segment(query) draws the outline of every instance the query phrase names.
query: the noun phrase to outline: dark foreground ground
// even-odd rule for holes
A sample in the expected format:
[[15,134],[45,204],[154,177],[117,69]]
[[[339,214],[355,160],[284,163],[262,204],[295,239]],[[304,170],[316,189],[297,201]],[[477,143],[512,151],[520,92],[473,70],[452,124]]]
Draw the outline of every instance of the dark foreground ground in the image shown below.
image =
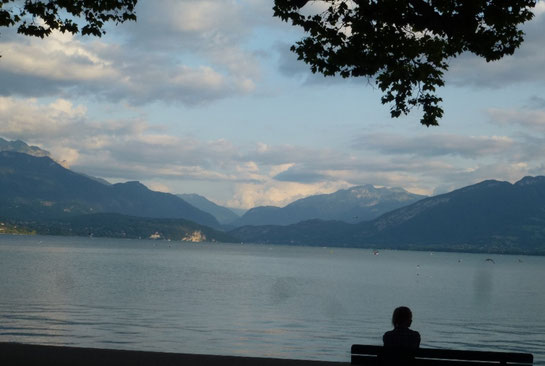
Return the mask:
[[34,345],[14,343],[0,343],[0,365],[7,366],[30,365],[43,366],[47,365],[56,366],[115,366],[129,365],[134,366],[193,366],[288,366],[346,366],[350,363],[319,361],[283,359],[211,355],[186,354],[155,352],[120,350],[38,345]]

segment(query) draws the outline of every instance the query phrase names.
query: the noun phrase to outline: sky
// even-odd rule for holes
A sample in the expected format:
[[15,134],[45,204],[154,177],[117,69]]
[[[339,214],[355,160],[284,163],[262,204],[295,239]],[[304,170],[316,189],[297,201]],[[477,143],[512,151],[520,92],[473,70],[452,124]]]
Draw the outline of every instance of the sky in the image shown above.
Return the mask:
[[492,64],[466,53],[451,61],[445,87],[438,90],[445,112],[438,128],[420,125],[421,111],[391,120],[388,106],[380,103],[381,92],[367,79],[326,78],[314,74],[288,50],[304,33],[272,16],[272,0],[139,0],[136,10],[138,22],[107,26],[107,34],[99,39],[55,33],[44,40],[20,36],[10,29],[0,28],[0,137],[11,140],[19,139],[51,152],[53,158],[75,171],[103,178],[111,182],[140,181],[151,189],[173,193],[198,193],[217,203],[238,209],[265,205],[283,206],[302,197],[365,184],[404,188],[413,193],[435,195],[489,179],[514,182],[528,175],[545,175],[545,1],[539,1],[534,19],[525,25],[526,41],[515,54]]

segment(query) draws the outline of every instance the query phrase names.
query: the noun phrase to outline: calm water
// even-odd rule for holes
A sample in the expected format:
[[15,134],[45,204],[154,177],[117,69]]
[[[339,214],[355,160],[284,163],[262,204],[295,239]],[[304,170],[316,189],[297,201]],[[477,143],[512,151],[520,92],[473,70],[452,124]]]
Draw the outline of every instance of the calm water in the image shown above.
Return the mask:
[[413,308],[414,317],[413,328],[421,332],[423,347],[530,352],[535,354],[536,364],[545,365],[545,258],[512,256],[445,253],[382,251],[376,256],[369,250],[246,245],[188,244],[148,241],[52,237],[0,236],[0,341],[199,353],[348,361],[351,343],[380,344],[382,333],[390,328],[391,311],[400,304]]

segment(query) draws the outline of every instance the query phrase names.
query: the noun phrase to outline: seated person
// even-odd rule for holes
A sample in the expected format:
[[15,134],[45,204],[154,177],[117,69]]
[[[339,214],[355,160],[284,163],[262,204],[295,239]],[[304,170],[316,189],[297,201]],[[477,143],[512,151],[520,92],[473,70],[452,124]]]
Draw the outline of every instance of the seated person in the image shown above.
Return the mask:
[[403,306],[395,309],[392,318],[392,322],[394,329],[385,333],[383,336],[384,347],[393,348],[401,348],[407,350],[415,350],[419,348],[421,338],[419,333],[408,328],[412,325],[412,311],[407,307]]

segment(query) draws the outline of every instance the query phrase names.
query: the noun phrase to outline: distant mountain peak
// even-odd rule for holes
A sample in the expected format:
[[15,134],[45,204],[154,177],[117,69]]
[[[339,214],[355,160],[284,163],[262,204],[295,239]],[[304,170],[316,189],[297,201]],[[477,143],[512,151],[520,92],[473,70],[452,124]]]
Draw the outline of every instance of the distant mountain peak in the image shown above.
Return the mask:
[[[374,205],[383,200],[388,198],[400,201],[413,200],[414,196],[419,196],[411,193],[400,187],[394,187],[390,188],[386,187],[376,187],[370,184],[364,184],[366,185],[355,186],[345,190],[358,199],[366,199],[370,200],[365,204],[369,206]],[[424,198],[424,196],[420,196],[420,198]]]
[[359,197],[359,196],[363,195],[367,195],[371,193],[374,193],[378,190],[372,185],[360,185],[362,186],[357,186],[351,187],[345,190],[348,192]]
[[144,187],[146,186],[139,181],[126,181],[128,182],[120,183],[118,184],[124,184],[128,186],[140,187]]
[[369,184],[363,184],[365,185],[360,185],[351,187],[346,190],[350,191],[354,191],[369,190],[374,190],[378,189],[373,185]]
[[282,208],[271,206],[256,207],[247,211],[242,217],[233,224],[237,226],[252,225],[287,225],[312,219],[335,220],[353,223],[375,218],[384,213],[414,202],[425,197],[420,195],[413,194],[401,188],[376,187],[370,184],[345,188],[329,194],[314,195],[297,200]]
[[9,151],[23,153],[33,156],[38,157],[51,157],[51,154],[47,151],[40,148],[36,146],[30,146],[21,140],[8,141],[0,137],[0,151]]
[[516,186],[521,186],[530,185],[534,184],[545,183],[545,176],[534,176],[536,177],[529,176],[525,176],[520,180],[515,183]]

